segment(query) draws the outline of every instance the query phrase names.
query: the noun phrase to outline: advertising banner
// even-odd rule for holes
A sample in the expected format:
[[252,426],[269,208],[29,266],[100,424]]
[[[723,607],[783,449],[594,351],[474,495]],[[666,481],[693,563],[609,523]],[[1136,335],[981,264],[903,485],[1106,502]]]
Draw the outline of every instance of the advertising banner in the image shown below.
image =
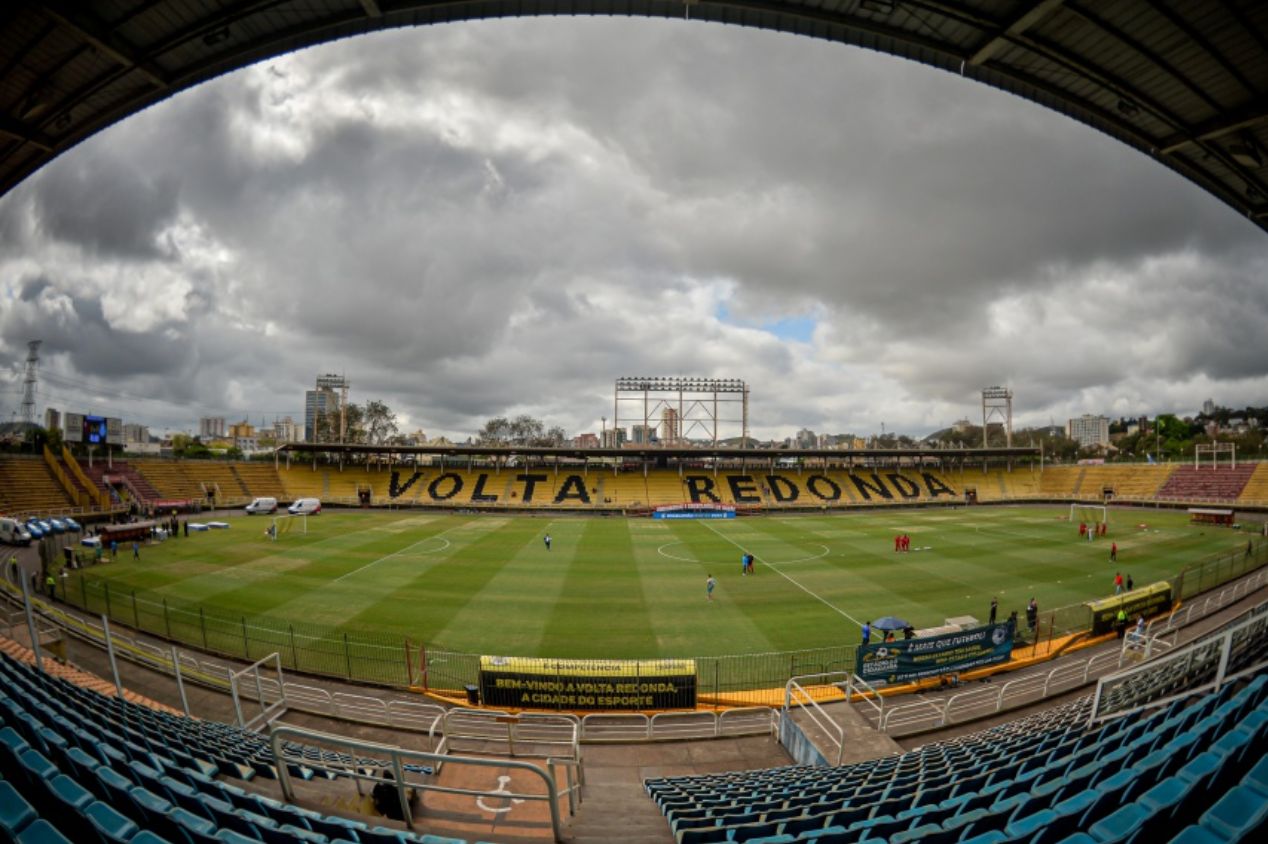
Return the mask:
[[1086,603],[1092,614],[1092,634],[1101,634],[1113,630],[1120,607],[1125,611],[1128,625],[1134,624],[1137,618],[1143,615],[1147,618],[1170,609],[1172,602],[1172,588],[1170,582],[1162,581],[1123,594]]
[[974,628],[954,633],[861,646],[857,652],[856,674],[868,682],[882,681],[888,683],[904,682],[983,667],[1008,661],[1013,645],[1014,630],[1006,623]]
[[696,666],[694,660],[576,660],[481,656],[479,680],[482,701],[485,705],[524,709],[581,710],[626,710],[695,708],[696,702]]
[[736,519],[736,512],[732,510],[723,511],[713,510],[675,510],[663,511],[659,510],[653,513],[653,519]]
[[653,513],[653,519],[732,519],[736,517],[736,511],[735,506],[717,503],[681,503],[683,504],[665,505],[657,507]]

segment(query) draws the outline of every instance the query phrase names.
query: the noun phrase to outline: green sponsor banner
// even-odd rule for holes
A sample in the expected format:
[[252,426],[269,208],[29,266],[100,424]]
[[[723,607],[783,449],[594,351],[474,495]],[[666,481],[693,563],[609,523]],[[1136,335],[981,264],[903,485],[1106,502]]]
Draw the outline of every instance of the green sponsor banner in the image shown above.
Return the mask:
[[696,704],[696,666],[694,660],[574,660],[482,656],[480,666],[480,686],[483,703],[487,705],[524,709],[589,710],[626,710],[694,708]]
[[984,626],[949,634],[872,644],[857,649],[856,673],[867,682],[882,681],[888,683],[904,682],[983,667],[1008,661],[1013,647],[1014,631],[1008,623]]
[[1092,634],[1101,634],[1113,630],[1120,608],[1125,612],[1128,624],[1134,623],[1137,618],[1143,615],[1147,618],[1169,609],[1172,604],[1172,588],[1170,582],[1162,581],[1123,594],[1086,603],[1092,614]]

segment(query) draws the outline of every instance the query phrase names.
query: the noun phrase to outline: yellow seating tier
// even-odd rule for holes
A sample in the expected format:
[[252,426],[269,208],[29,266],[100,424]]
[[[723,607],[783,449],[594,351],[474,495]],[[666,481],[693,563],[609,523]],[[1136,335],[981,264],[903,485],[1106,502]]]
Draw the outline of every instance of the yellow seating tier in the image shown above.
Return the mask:
[[[1115,499],[1130,501],[1154,500],[1177,467],[1132,465],[1060,466],[977,469],[871,468],[732,469],[694,468],[612,472],[612,468],[563,466],[458,469],[446,466],[326,465],[299,464],[278,468],[266,463],[139,460],[132,464],[164,498],[202,498],[213,484],[224,499],[270,495],[284,501],[311,496],[331,502],[352,503],[368,488],[373,505],[388,503],[461,506],[494,506],[639,507],[712,502],[748,507],[848,506],[960,501],[971,488],[982,502],[1036,499],[1100,500],[1106,490],[1112,490]],[[10,457],[0,469],[0,508],[62,509],[72,505],[41,461]],[[1257,466],[1239,501],[1268,504],[1268,465]],[[17,489],[25,491],[20,502],[12,500]]]
[[271,463],[239,463],[231,465],[238,478],[251,497],[273,497],[279,500],[287,500],[291,497],[285,487],[278,471]]
[[1260,462],[1243,489],[1238,499],[1239,503],[1250,503],[1264,505],[1268,505],[1268,462]]
[[19,456],[0,456],[0,512],[8,514],[45,513],[69,509],[76,506],[63,489],[42,459],[31,459]]

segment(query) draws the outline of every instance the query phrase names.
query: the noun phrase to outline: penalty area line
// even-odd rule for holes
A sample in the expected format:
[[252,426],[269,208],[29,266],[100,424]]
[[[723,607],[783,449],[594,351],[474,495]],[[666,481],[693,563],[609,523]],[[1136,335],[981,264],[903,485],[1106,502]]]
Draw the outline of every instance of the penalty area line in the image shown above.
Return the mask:
[[[765,566],[783,577],[795,586],[822,603],[829,608],[861,627],[862,623],[846,612],[798,582],[772,564],[765,561],[758,555],[754,554],[754,559],[762,562]],[[705,520],[704,525],[721,538],[743,551],[748,550],[718,530]]]

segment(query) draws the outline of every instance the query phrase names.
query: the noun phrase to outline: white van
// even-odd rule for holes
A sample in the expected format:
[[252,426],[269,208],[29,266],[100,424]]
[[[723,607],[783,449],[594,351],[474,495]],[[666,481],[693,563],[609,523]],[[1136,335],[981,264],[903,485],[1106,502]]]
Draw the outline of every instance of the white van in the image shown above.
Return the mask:
[[256,497],[251,503],[246,506],[245,511],[247,515],[260,514],[271,514],[276,512],[278,507],[277,499],[273,497]]
[[288,513],[293,515],[302,514],[317,514],[321,512],[321,503],[319,499],[315,498],[303,498],[295,500],[288,508]]
[[32,540],[32,536],[24,524],[12,518],[6,517],[0,517],[0,541],[12,545],[29,545]]

